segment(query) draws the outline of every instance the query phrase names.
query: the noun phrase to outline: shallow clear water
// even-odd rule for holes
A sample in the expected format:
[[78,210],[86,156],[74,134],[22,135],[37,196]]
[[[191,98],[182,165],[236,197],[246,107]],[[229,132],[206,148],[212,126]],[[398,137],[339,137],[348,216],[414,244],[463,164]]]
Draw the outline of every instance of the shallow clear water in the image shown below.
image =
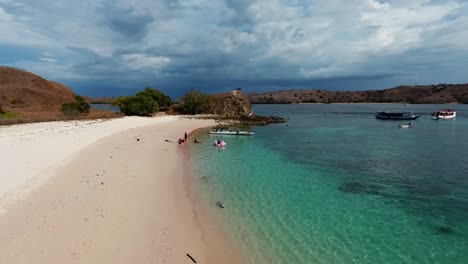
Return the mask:
[[[287,124],[253,128],[257,133],[252,137],[224,136],[228,146],[222,150],[211,145],[218,137],[205,134],[197,137],[205,143],[191,146],[194,176],[206,200],[244,250],[248,250],[251,263],[468,263],[468,105],[453,105],[459,118],[451,121],[434,121],[428,115],[438,106],[430,105],[419,105],[333,104],[329,105],[255,105],[256,114],[277,115],[290,118]],[[372,114],[382,109],[408,110],[422,115],[410,130],[397,128],[399,121],[377,121]],[[218,199],[227,206],[223,209],[215,208]]]

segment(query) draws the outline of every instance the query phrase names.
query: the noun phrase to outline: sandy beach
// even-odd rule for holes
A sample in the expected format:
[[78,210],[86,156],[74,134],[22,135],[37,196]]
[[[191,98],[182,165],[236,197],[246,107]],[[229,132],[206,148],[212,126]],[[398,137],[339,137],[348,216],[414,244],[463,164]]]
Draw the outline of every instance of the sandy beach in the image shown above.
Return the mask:
[[187,132],[215,124],[209,120],[183,119],[171,115],[153,118],[139,118],[133,117],[104,121],[88,121],[58,122],[0,127],[0,165],[2,169],[0,177],[2,214],[0,218],[0,263],[164,263],[195,263],[186,255],[188,254],[198,263],[242,263],[236,251],[224,237],[191,194],[189,188],[190,176],[186,172],[186,146],[177,145],[177,139]]

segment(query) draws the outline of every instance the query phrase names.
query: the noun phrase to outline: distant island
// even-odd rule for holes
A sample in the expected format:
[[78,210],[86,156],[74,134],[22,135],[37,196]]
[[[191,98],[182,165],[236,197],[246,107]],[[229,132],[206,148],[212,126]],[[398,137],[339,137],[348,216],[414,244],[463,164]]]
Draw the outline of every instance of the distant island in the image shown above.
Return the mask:
[[394,88],[382,90],[352,91],[346,91],[310,90],[282,90],[273,92],[257,93],[247,94],[252,104],[287,104],[310,103],[399,103],[422,104],[432,104],[455,103],[468,104],[468,84],[438,84],[434,85],[398,86]]

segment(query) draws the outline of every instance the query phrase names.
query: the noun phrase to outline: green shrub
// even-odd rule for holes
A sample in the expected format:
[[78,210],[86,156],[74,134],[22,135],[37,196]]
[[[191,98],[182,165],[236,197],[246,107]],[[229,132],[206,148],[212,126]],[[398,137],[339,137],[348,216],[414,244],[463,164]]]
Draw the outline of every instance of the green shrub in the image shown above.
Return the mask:
[[158,90],[156,90],[151,87],[147,87],[146,89],[136,94],[138,96],[146,96],[150,97],[156,102],[158,106],[164,108],[168,108],[172,103],[172,102],[171,98],[160,91]]
[[190,115],[196,114],[203,113],[207,110],[209,102],[209,98],[207,95],[196,90],[192,90],[189,92],[181,97],[180,103],[181,105],[181,109],[184,114],[192,114]]
[[9,112],[3,112],[5,113],[0,113],[0,118],[3,119],[12,119],[19,118],[21,115],[17,113]]
[[90,106],[88,102],[86,102],[84,98],[80,96],[76,95],[75,97],[75,101],[74,102],[64,103],[62,106],[62,112],[66,115],[73,115],[88,114],[90,110]]
[[119,107],[121,112],[126,115],[149,116],[153,114],[154,112],[158,111],[159,107],[158,103],[151,97],[143,94],[141,94],[134,96],[123,96],[118,98],[114,100],[112,104]]
[[139,92],[134,96],[122,96],[117,98],[113,100],[112,105],[119,107],[121,112],[126,115],[149,116],[158,111],[160,107],[167,109],[171,106],[172,102],[171,98],[160,91],[156,90],[151,87],[148,87],[144,90]]

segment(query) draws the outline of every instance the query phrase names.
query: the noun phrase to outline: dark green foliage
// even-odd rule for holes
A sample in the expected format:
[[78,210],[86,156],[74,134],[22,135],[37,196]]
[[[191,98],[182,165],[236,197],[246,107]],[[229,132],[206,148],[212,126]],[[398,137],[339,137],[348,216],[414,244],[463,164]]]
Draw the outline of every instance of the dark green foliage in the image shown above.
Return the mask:
[[172,101],[170,97],[161,92],[161,91],[153,89],[152,87],[147,87],[146,89],[136,94],[138,96],[148,96],[152,98],[158,105],[158,106],[163,108],[167,108],[171,105]]
[[88,114],[90,110],[90,106],[88,102],[86,102],[84,98],[80,96],[76,95],[75,98],[75,102],[65,103],[62,106],[62,112],[66,115],[71,115]]
[[207,111],[209,106],[208,106],[210,102],[209,98],[207,95],[196,90],[192,90],[186,94],[181,98],[180,103],[181,109],[184,114],[192,114],[190,115],[196,114],[203,113]]
[[150,96],[140,93],[135,96],[123,96],[118,98],[114,100],[112,104],[119,107],[121,112],[127,115],[149,116],[153,114],[154,112],[158,111],[159,107],[158,103]]
[[160,91],[156,90],[151,87],[148,87],[144,90],[139,92],[134,96],[122,96],[115,99],[111,104],[119,107],[121,112],[127,115],[149,116],[158,111],[160,107],[166,109],[170,107],[172,103],[171,98]]

